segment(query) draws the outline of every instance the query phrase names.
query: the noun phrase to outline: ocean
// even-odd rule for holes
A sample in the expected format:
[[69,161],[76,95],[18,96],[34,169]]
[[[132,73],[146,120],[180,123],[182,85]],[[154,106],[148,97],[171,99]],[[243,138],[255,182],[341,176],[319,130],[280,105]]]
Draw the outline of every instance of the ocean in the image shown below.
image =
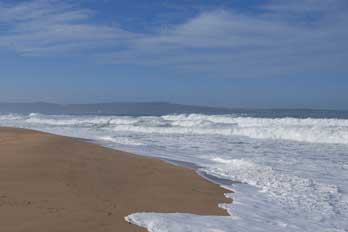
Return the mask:
[[128,151],[141,155],[157,157],[179,163],[183,162],[195,168],[198,173],[217,182],[223,187],[235,191],[225,196],[233,199],[233,203],[219,205],[227,210],[231,216],[201,216],[189,214],[175,214],[135,212],[126,218],[131,222],[146,227],[151,231],[180,231],[195,232],[246,231],[250,232],[259,231],[296,231],[321,232],[348,231],[348,111],[299,110],[249,110],[232,112],[227,114],[196,114],[137,115],[105,115],[101,114],[75,115],[21,114],[0,113],[0,126],[6,126],[35,129],[56,134],[88,139],[104,146]]

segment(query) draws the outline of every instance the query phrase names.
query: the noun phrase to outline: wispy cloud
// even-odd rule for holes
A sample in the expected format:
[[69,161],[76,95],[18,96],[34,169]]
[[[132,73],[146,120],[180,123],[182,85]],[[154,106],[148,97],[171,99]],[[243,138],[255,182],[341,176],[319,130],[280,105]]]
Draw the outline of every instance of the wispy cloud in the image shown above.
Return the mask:
[[348,38],[348,32],[346,26],[348,22],[347,5],[344,1],[338,0],[330,1],[314,0],[291,1],[291,5],[284,1],[275,1],[266,5],[260,6],[260,12],[252,14],[223,10],[205,12],[181,25],[172,26],[157,34],[146,36],[132,42],[132,46],[125,51],[114,53],[111,58],[117,63],[127,62],[148,65],[167,65],[176,69],[183,69],[187,71],[207,73],[211,76],[239,77],[272,76],[277,76],[289,74],[300,74],[321,75],[327,73],[347,72],[344,62],[348,57],[348,46],[346,42]]
[[[16,4],[0,4],[0,46],[17,51],[22,54],[44,54],[49,53],[93,50],[92,55],[109,63],[122,64],[135,64],[145,66],[165,66],[169,68],[197,74],[202,73],[206,75],[230,77],[280,76],[285,74],[318,75],[341,73],[348,73],[345,62],[348,58],[348,32],[346,28],[348,21],[347,1],[343,0],[300,0],[286,1],[274,0],[263,5],[259,5],[255,12],[248,12],[216,9],[205,11],[181,24],[177,25],[171,25],[147,34],[130,32],[120,26],[107,26],[94,23],[93,18],[96,13],[90,10],[77,8],[70,4],[54,0],[34,0]],[[102,53],[100,48],[107,48],[107,52]]]
[[70,4],[55,0],[34,0],[32,1],[27,1],[15,4],[5,4],[0,2],[0,47],[3,47],[14,50],[21,54],[28,55],[41,55],[49,53],[53,53],[80,50],[91,50],[89,49],[111,46],[120,46],[127,41],[131,40],[135,35],[120,28],[95,24],[92,20],[95,12],[89,10],[77,8]]

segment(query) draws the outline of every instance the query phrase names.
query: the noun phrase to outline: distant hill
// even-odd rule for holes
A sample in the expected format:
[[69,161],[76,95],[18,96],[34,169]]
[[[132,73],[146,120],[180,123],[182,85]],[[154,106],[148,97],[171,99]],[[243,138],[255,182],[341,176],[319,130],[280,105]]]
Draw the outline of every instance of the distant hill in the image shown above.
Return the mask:
[[154,115],[177,114],[203,113],[208,114],[224,114],[231,113],[232,109],[209,107],[184,105],[160,102],[144,103],[127,103],[123,102],[115,103],[82,104],[58,104],[39,102],[37,103],[0,103],[0,113],[10,113],[27,114],[31,113],[52,114],[87,114],[110,115]]
[[286,117],[305,118],[341,118],[348,119],[348,111],[309,109],[249,109],[233,108],[235,109],[213,107],[185,105],[161,102],[135,103],[124,102],[112,103],[84,104],[59,104],[40,102],[35,103],[0,103],[0,114],[6,114],[10,113],[23,114],[38,113],[42,114],[61,115],[65,114],[72,115],[120,115],[143,116],[157,116],[171,114],[190,114],[194,113],[219,115],[224,114],[234,114],[242,116],[257,117],[280,118]]

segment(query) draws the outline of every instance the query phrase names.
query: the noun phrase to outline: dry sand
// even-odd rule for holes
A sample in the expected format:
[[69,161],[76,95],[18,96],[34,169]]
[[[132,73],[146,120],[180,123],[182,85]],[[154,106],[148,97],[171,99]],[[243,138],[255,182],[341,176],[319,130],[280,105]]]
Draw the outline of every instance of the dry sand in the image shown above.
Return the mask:
[[142,157],[106,148],[80,140],[28,130],[8,128],[0,128],[0,232],[85,232],[114,231],[118,232],[139,231],[147,231],[124,221],[124,217],[135,212],[181,212],[214,215],[228,215],[225,211],[217,207],[218,203],[229,202],[224,196],[225,190],[205,180],[191,170],[169,164],[157,159]]

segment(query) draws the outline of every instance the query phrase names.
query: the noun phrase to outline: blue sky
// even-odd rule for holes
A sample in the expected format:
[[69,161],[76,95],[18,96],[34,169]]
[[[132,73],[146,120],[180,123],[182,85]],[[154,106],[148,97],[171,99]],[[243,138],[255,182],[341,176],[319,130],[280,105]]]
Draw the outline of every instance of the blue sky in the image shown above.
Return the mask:
[[180,103],[219,106],[257,108],[315,108],[348,109],[348,2],[344,0],[225,0],[161,0],[126,0],[0,0],[0,101],[18,102],[45,101],[62,103],[128,101],[167,101]]

